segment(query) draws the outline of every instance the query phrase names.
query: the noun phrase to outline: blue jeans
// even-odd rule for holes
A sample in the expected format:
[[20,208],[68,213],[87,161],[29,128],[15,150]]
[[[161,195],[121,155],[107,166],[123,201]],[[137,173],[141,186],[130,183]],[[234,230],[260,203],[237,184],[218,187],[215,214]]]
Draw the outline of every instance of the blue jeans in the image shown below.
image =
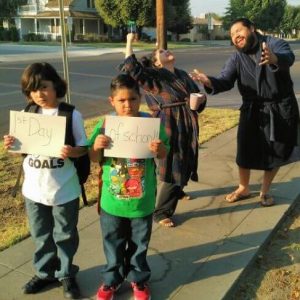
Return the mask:
[[152,214],[141,218],[129,218],[114,216],[107,213],[101,210],[100,222],[103,236],[103,247],[107,262],[106,266],[102,273],[104,285],[117,285],[123,282],[125,278],[131,282],[142,283],[147,282],[150,278],[151,272],[146,257],[152,229]]
[[60,280],[69,277],[74,277],[79,268],[72,264],[74,256],[77,250],[79,243],[79,238],[77,228],[79,209],[79,200],[78,198],[63,205],[49,206],[34,202],[25,198],[26,208],[29,220],[30,232],[36,247],[33,260],[33,263],[36,270],[36,275],[41,278],[56,278]]

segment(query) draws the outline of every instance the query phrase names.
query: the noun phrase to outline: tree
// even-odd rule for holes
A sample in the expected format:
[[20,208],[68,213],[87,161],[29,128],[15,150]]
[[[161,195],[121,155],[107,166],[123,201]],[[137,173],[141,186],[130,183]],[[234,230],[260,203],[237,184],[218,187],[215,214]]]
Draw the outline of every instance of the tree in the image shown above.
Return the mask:
[[[143,26],[156,26],[156,15],[155,0],[95,0],[95,5],[97,10],[105,23],[110,25],[113,27],[120,27],[124,29],[126,28],[128,21],[132,20],[136,22],[139,32]],[[175,33],[184,33],[188,32],[192,25],[192,21],[189,4],[189,0],[165,0],[166,9],[165,10],[166,20],[167,24],[166,25],[168,30]]]
[[246,12],[246,16],[250,19],[255,23],[257,27],[263,31],[278,31],[278,26],[280,23],[284,14],[285,9],[286,5],[286,0],[245,0]]
[[187,33],[192,27],[192,18],[190,10],[190,5],[189,0],[170,0],[168,1],[167,2],[167,29],[172,32],[177,34],[176,35],[178,40],[178,35],[182,33]]
[[103,19],[105,23],[114,27],[121,27],[125,34],[125,29],[129,21],[135,21],[139,31],[143,26],[150,24],[153,18],[153,14],[154,6],[153,0],[95,0],[95,5],[97,10],[99,14]]
[[287,5],[285,9],[284,15],[280,24],[280,30],[286,35],[291,35],[293,32],[293,30],[300,30],[300,6],[296,7],[288,5]]
[[3,21],[7,20],[10,23],[12,23],[13,17],[17,16],[16,15],[17,10],[18,6],[23,5],[27,3],[27,0],[0,0],[0,26],[4,25],[3,24]]
[[224,28],[228,30],[232,21],[233,21],[238,18],[243,17],[246,15],[244,4],[245,1],[243,0],[230,0],[229,6],[226,9],[225,16],[224,14],[223,20],[223,24]]
[[243,17],[247,17],[255,23],[257,28],[263,31],[272,31],[277,30],[283,16],[286,5],[286,0],[231,0],[230,5],[227,9],[223,21],[226,28],[229,28],[231,22],[238,18]]

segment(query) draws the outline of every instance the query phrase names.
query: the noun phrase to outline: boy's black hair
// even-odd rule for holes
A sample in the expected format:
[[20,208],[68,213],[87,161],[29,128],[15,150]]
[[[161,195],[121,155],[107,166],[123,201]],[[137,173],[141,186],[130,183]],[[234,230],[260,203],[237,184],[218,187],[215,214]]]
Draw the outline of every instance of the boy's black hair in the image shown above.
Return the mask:
[[53,82],[54,90],[55,88],[57,98],[61,98],[65,96],[67,89],[67,85],[65,81],[60,77],[55,69],[48,63],[44,62],[42,63],[34,63],[26,67],[21,77],[21,83],[22,93],[26,96],[29,101],[31,101],[30,96],[30,92],[38,90],[41,86],[41,81],[44,80]]
[[117,75],[116,77],[112,79],[110,87],[111,93],[111,95],[114,95],[116,91],[123,88],[132,89],[136,91],[139,96],[140,94],[139,85],[137,81],[128,74],[124,73]]
[[243,25],[244,26],[250,29],[252,27],[256,28],[255,27],[255,24],[250,20],[248,18],[242,17],[237,19],[236,19],[230,24],[230,28],[237,23],[242,23]]

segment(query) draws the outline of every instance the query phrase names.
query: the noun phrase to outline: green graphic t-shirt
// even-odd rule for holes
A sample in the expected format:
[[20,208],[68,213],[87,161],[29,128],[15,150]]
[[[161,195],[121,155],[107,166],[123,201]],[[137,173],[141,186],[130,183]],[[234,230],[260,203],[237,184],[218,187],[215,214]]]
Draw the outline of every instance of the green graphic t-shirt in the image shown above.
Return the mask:
[[[102,179],[103,183],[101,197],[101,208],[108,213],[116,216],[133,218],[138,217],[143,217],[153,213],[155,207],[156,189],[156,168],[154,158],[145,159],[119,158],[106,157],[102,165],[103,171]],[[89,141],[89,145],[91,148],[98,134],[104,132],[103,128],[104,118],[99,120],[98,124],[95,127]],[[159,137],[167,148],[169,151],[169,142],[168,137],[163,127],[161,125]]]

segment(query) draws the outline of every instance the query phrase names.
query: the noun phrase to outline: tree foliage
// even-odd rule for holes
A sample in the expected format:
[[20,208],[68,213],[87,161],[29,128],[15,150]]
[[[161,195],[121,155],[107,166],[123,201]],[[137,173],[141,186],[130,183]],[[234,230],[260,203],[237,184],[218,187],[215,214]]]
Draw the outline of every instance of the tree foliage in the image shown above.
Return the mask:
[[192,26],[192,20],[189,0],[167,0],[167,5],[166,3],[167,8],[166,11],[169,12],[169,16],[167,12],[167,16],[166,21],[167,29],[173,32],[179,34],[188,32]]
[[278,31],[278,26],[280,23],[284,14],[285,9],[286,5],[286,0],[246,0],[247,13],[247,17],[252,19],[256,26],[263,31]]
[[236,19],[240,17],[242,17],[246,15],[244,4],[245,1],[243,0],[230,0],[229,5],[226,9],[225,14],[223,18],[223,25],[225,29],[229,29],[231,22]]
[[226,11],[224,19],[224,24],[228,29],[231,22],[238,18],[242,17],[246,17],[253,21],[257,25],[255,26],[263,31],[271,31],[278,30],[278,26],[280,23],[283,17],[286,5],[286,0],[230,0],[230,4]]
[[288,35],[293,33],[293,30],[300,30],[300,6],[295,7],[293,6],[287,5],[285,11],[284,15],[280,24],[280,29],[284,34]]
[[[132,20],[136,22],[137,26],[140,28],[144,26],[156,26],[156,0],[95,0],[95,5],[98,12],[103,19],[105,23],[114,27],[122,27],[127,26],[128,21]],[[188,32],[192,24],[192,21],[189,4],[189,0],[166,0],[165,15],[166,25],[167,29],[173,32],[182,33]]]
[[2,27],[2,21],[5,20],[11,21],[13,17],[17,16],[16,15],[17,10],[18,6],[26,4],[28,2],[25,0],[0,0],[0,16],[1,24],[0,24]]
[[154,0],[95,0],[95,5],[98,12],[103,19],[105,23],[114,27],[121,26],[127,26],[128,21],[133,20],[136,22],[137,26],[141,27],[146,25],[150,23],[153,9],[153,5]]

